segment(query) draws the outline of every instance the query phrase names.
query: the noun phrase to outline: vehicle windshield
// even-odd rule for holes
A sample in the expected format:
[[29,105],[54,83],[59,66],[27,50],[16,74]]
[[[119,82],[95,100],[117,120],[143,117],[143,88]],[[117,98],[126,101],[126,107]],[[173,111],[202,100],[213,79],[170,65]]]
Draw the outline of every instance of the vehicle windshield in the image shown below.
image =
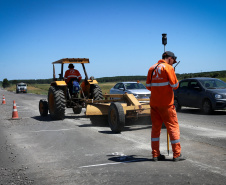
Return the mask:
[[200,80],[201,83],[205,88],[210,89],[225,89],[226,87],[226,83],[218,79],[212,79],[210,80]]
[[128,89],[146,89],[146,88],[143,84],[139,83],[126,83],[124,84],[127,90]]
[[26,85],[17,84],[19,85],[16,86],[21,87],[26,87]]

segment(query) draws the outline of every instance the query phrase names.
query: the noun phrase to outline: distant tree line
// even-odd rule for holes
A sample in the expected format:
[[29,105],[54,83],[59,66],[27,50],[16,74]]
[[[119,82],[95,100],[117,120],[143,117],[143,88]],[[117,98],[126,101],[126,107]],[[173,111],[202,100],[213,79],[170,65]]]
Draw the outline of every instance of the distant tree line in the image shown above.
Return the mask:
[[[221,78],[226,78],[226,70],[221,71],[204,72],[196,73],[192,73],[176,74],[178,79],[179,80],[195,77],[202,77]],[[96,78],[97,81],[101,83],[110,82],[130,81],[138,81],[136,80],[142,81],[146,81],[146,76],[117,76],[113,77],[108,77]],[[0,86],[1,84],[4,88],[17,83],[22,82],[29,84],[50,84],[53,80],[52,78],[48,79],[38,79],[20,80],[7,80],[6,78],[2,80],[4,81],[0,81]]]
[[226,70],[222,71],[218,71],[208,72],[192,73],[176,74],[178,79],[180,80],[183,79],[197,77],[204,77],[219,78],[225,78],[226,76]]
[[25,79],[19,80],[7,80],[7,78],[5,78],[5,80],[4,78],[2,82],[0,82],[0,84],[1,84],[3,88],[9,87],[11,85],[16,85],[18,83],[23,82],[29,84],[49,84],[53,81],[52,77],[51,79],[33,79],[23,80]]
[[128,81],[137,81],[137,80],[141,81],[146,80],[146,77],[148,76],[117,76],[113,77],[107,77],[97,78],[96,80],[101,83],[108,82],[113,82]]
[[[221,78],[222,78],[226,77],[226,70],[223,71],[218,71],[208,72],[192,73],[176,74],[178,80],[187,79],[185,78],[202,77]],[[138,81],[136,80],[142,81],[146,81],[147,76],[117,76],[115,77],[107,77],[97,78],[97,81],[101,83],[108,82],[112,82],[129,81]]]

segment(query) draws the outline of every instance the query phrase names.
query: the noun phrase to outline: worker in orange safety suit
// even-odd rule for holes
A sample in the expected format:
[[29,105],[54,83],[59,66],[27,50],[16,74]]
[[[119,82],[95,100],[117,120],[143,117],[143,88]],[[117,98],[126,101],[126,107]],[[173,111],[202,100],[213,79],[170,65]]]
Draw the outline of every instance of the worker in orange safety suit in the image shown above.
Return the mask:
[[80,81],[82,78],[82,77],[78,70],[74,69],[74,65],[73,64],[69,64],[68,67],[69,69],[65,72],[64,79],[67,84],[69,83],[71,79],[76,78],[79,83]]
[[170,137],[173,153],[173,161],[179,161],[184,160],[181,153],[180,138],[180,133],[178,121],[176,112],[174,104],[174,94],[173,89],[177,89],[179,85],[174,69],[172,66],[175,62],[177,64],[176,57],[173,52],[167,51],[162,54],[162,59],[152,66],[150,68],[148,72],[146,83],[146,88],[151,91],[150,103],[151,109],[152,130],[151,135],[151,141],[153,160],[156,161],[161,160],[165,160],[165,155],[160,154],[159,145],[160,135],[163,121],[164,122]]
[[75,93],[76,95],[79,90],[81,88],[79,87],[79,83],[82,78],[82,77],[78,70],[74,69],[74,65],[73,64],[69,64],[68,67],[69,69],[65,72],[64,79],[68,86],[70,94],[74,94]]

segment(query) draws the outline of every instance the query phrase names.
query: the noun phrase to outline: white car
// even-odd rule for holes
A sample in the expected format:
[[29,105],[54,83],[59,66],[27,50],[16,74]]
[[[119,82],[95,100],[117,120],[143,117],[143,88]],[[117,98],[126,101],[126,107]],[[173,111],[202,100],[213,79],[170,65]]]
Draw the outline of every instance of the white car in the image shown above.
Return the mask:
[[110,94],[126,94],[124,93],[132,94],[138,99],[149,99],[151,95],[151,91],[147,90],[145,86],[141,83],[137,82],[121,82],[117,83],[114,87],[110,89]]
[[21,83],[17,83],[16,86],[16,93],[21,93],[19,92],[27,93],[27,84],[22,82]]

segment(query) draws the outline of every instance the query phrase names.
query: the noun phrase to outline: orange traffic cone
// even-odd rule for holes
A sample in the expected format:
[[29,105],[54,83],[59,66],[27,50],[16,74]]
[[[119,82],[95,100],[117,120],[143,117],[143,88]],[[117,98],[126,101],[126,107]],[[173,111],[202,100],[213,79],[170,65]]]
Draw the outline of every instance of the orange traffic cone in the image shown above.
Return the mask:
[[4,94],[3,97],[2,104],[6,104],[5,98]]
[[16,119],[19,118],[18,115],[16,104],[14,99],[13,103],[13,106],[12,119]]

